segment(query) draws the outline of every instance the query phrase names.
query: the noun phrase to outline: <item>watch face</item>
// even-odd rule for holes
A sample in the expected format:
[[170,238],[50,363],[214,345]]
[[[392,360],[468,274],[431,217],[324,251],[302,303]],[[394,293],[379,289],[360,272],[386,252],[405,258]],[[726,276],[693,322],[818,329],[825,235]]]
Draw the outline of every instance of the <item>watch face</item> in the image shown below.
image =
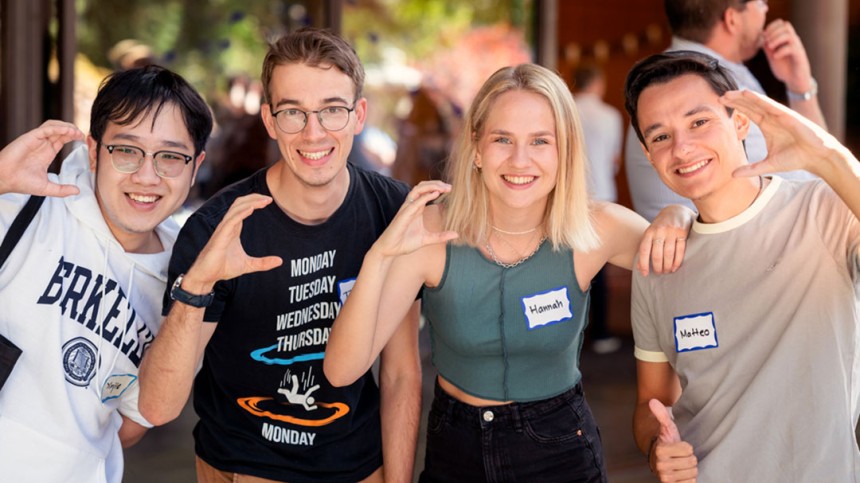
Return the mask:
[[181,282],[183,278],[181,274],[174,282],[171,288],[170,294],[170,298],[174,300],[176,300],[175,294],[177,291],[181,291]]

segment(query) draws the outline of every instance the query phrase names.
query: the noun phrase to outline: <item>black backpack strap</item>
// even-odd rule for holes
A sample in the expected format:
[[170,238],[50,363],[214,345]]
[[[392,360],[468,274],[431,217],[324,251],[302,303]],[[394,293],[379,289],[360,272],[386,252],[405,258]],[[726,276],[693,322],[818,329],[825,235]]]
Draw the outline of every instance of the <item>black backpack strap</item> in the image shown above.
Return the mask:
[[13,250],[40,208],[45,198],[44,196],[38,196],[32,195],[12,223],[0,246],[0,267],[1,269],[6,260]]

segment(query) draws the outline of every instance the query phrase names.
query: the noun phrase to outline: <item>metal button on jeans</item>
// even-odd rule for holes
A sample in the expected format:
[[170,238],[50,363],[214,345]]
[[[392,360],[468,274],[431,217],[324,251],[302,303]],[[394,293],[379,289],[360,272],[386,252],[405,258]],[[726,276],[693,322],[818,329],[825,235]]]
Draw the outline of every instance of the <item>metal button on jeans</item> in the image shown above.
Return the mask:
[[486,422],[492,422],[494,418],[494,415],[492,411],[488,410],[483,413],[483,420]]

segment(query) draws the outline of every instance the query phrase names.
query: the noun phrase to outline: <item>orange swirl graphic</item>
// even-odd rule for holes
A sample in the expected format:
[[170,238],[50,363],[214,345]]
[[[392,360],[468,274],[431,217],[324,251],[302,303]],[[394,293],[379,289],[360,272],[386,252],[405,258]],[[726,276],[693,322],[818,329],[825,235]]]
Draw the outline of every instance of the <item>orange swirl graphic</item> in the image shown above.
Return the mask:
[[259,407],[260,403],[273,400],[271,397],[247,397],[237,399],[237,403],[244,409],[252,414],[261,417],[265,417],[273,420],[285,422],[302,426],[317,427],[326,425],[344,416],[349,412],[349,408],[346,404],[338,402],[332,403],[316,402],[315,404],[322,407],[334,409],[335,413],[326,418],[318,420],[298,418],[292,416],[276,414]]

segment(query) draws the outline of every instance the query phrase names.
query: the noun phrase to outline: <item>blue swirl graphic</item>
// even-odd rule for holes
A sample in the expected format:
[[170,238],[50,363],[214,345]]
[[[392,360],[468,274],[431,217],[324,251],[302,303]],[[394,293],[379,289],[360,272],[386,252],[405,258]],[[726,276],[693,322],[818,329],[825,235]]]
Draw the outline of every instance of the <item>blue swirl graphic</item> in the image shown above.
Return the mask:
[[306,354],[287,359],[277,358],[269,358],[264,354],[277,349],[277,344],[252,351],[250,355],[252,359],[269,365],[290,365],[299,362],[304,362],[314,360],[322,360],[324,357],[324,352]]

